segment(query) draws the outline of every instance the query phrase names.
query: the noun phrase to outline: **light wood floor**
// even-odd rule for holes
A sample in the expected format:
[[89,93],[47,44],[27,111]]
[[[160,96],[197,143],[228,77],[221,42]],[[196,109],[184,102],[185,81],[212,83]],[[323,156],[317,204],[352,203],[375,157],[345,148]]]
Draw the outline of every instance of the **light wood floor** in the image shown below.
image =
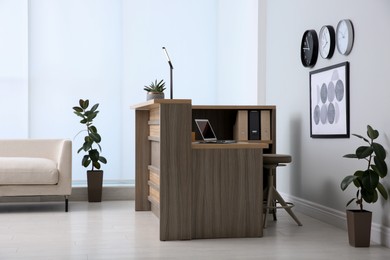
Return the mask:
[[0,260],[17,259],[56,259],[80,259],[84,260],[99,259],[273,259],[305,259],[310,260],[317,259],[365,259],[390,259],[390,249],[372,244],[370,248],[352,248],[348,244],[346,231],[342,230],[301,214],[297,214],[304,225],[300,228],[282,210],[278,214],[279,218],[277,222],[273,222],[271,217],[263,238],[233,239],[218,239],[160,242],[158,232],[158,222],[156,217],[149,212],[134,212],[134,201],[111,201],[99,203],[77,202],[70,201],[70,213],[63,212],[63,203],[54,202],[34,203],[0,203]]

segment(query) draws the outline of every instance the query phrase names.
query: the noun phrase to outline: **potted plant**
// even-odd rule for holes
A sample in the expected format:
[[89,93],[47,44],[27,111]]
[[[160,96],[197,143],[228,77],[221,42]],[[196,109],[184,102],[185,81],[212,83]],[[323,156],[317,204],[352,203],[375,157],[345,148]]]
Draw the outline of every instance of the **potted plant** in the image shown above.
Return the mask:
[[386,155],[386,151],[382,145],[375,141],[379,136],[379,132],[375,130],[369,125],[367,125],[367,134],[368,138],[356,134],[352,134],[367,143],[365,146],[359,146],[356,150],[354,154],[347,154],[342,157],[348,158],[361,159],[366,161],[366,165],[363,169],[355,171],[354,175],[349,175],[344,178],[340,185],[343,192],[352,182],[357,189],[356,195],[357,196],[348,201],[347,206],[355,201],[360,208],[357,210],[347,210],[347,220],[349,240],[350,245],[357,247],[368,247],[370,244],[370,239],[372,212],[363,209],[363,200],[367,203],[375,203],[378,199],[378,192],[386,201],[388,197],[388,194],[384,186],[378,181],[387,175],[387,166],[385,161]]
[[79,106],[73,107],[74,113],[78,116],[82,118],[80,122],[81,124],[85,125],[86,129],[80,131],[76,136],[82,132],[86,132],[83,145],[79,149],[77,153],[84,151],[86,154],[83,156],[81,164],[87,169],[91,164],[91,170],[87,170],[88,194],[88,202],[101,202],[102,194],[103,170],[102,172],[100,163],[107,164],[107,159],[99,154],[102,150],[100,145],[101,137],[98,132],[96,127],[93,125],[93,121],[96,117],[99,112],[97,109],[100,104],[95,104],[89,110],[89,100],[79,99]]
[[144,90],[147,91],[147,100],[156,99],[164,99],[164,90],[166,89],[165,87],[165,83],[162,79],[158,82],[157,83],[157,78],[153,83],[153,80],[149,86],[144,86]]

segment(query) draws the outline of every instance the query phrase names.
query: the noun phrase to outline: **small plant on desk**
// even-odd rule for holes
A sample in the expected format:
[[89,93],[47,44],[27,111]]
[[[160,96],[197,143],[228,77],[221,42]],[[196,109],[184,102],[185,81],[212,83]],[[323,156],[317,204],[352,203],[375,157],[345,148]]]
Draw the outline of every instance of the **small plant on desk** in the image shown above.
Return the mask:
[[157,82],[157,78],[153,83],[153,80],[149,86],[144,86],[144,89],[147,93],[147,100],[156,99],[164,99],[165,95],[164,97],[165,84],[164,80],[159,80],[161,81]]

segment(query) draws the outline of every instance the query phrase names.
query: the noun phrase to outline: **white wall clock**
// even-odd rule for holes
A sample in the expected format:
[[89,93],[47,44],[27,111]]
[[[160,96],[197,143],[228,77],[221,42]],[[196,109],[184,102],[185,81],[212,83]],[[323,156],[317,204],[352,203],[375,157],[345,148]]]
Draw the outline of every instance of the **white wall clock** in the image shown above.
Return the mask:
[[319,46],[320,54],[322,58],[330,59],[333,55],[335,48],[335,31],[333,27],[329,25],[326,25],[321,28],[319,36]]
[[338,22],[336,33],[337,44],[337,48],[340,54],[347,55],[351,52],[353,46],[354,38],[354,33],[353,26],[351,21],[347,19],[345,19]]

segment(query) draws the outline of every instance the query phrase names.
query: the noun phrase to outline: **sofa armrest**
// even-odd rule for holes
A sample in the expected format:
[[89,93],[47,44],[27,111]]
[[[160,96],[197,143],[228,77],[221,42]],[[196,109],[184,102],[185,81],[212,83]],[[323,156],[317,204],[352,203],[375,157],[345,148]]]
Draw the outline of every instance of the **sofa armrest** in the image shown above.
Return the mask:
[[69,195],[71,194],[72,180],[72,144],[71,140],[62,140],[62,144],[59,147],[58,159],[57,160],[58,164],[59,176],[59,180],[58,184],[60,189],[63,190],[65,195]]

